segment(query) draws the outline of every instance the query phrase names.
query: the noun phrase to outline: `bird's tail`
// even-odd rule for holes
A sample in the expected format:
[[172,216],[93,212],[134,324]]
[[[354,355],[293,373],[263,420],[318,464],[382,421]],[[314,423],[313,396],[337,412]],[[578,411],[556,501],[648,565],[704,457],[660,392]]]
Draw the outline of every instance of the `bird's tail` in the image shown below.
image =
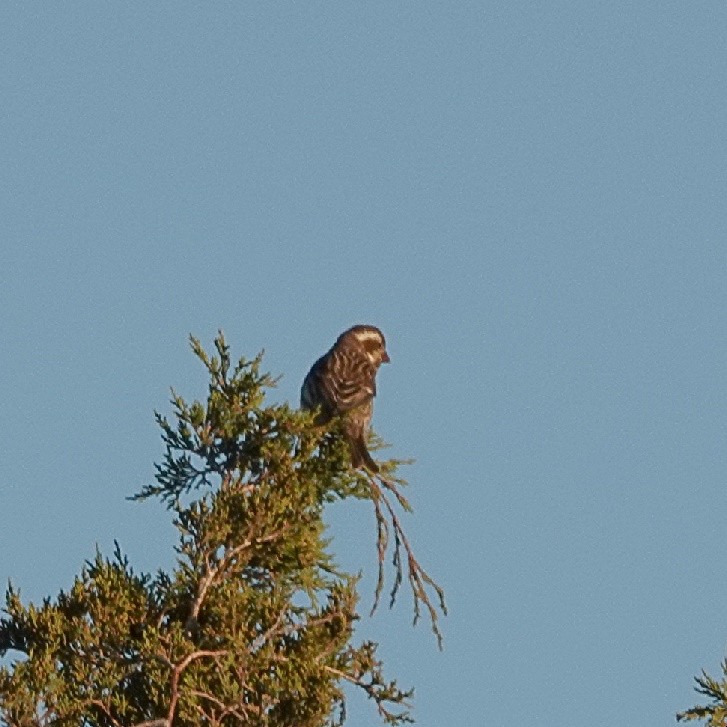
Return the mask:
[[352,466],[355,468],[365,467],[372,472],[379,473],[379,466],[372,458],[362,437],[353,437],[349,439]]

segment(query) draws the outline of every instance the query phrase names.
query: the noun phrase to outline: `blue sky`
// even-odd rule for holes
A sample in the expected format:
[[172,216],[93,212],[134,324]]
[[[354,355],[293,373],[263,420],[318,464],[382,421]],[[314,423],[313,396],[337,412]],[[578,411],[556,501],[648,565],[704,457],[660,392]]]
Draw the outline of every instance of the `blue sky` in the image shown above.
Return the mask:
[[[187,347],[189,332],[209,343],[222,327],[237,356],[266,351],[267,368],[283,376],[276,397],[295,402],[306,370],[346,326],[363,322],[379,325],[387,334],[392,362],[380,372],[375,425],[396,456],[417,458],[408,471],[415,514],[407,524],[420,559],[447,589],[451,614],[443,623],[446,651],[439,653],[425,623],[412,630],[408,600],[361,623],[360,635],[378,640],[390,675],[417,689],[415,717],[425,727],[510,724],[514,721],[560,726],[672,725],[674,713],[693,704],[692,677],[703,667],[715,671],[727,648],[724,524],[727,508],[724,308],[727,253],[727,76],[725,3],[294,2],[201,4],[178,1],[153,3],[4,3],[0,10],[0,455],[2,506],[0,573],[35,601],[68,585],[97,544],[108,553],[115,537],[139,569],[169,566],[174,535],[162,507],[123,499],[150,480],[163,451],[151,412],[168,412],[168,386],[189,397],[204,395],[205,377]],[[330,515],[336,550],[348,568],[364,571],[362,611],[370,604],[375,564],[373,517],[364,503],[338,505]],[[372,706],[354,695],[348,725],[362,727],[375,721]]]

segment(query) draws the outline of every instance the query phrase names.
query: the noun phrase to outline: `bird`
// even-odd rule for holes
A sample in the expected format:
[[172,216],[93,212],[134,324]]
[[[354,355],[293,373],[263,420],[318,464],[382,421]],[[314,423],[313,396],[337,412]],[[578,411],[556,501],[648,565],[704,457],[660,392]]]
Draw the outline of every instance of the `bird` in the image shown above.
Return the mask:
[[363,467],[378,473],[379,468],[368,451],[366,441],[373,413],[373,400],[376,395],[376,375],[381,364],[390,362],[384,335],[379,328],[371,325],[355,325],[342,333],[328,352],[315,362],[304,379],[301,390],[301,408],[305,410],[319,410],[314,424],[323,426],[336,417],[343,419],[343,430],[349,445],[352,466],[357,469]]

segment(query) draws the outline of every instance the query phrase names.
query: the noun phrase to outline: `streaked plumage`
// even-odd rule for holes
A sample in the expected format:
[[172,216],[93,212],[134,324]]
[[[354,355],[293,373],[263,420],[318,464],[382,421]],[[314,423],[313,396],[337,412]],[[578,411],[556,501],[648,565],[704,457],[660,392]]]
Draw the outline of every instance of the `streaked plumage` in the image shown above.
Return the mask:
[[350,445],[352,465],[357,468],[363,466],[375,472],[379,469],[366,448],[366,440],[373,412],[373,399],[376,394],[376,374],[380,365],[389,361],[384,336],[377,327],[365,325],[351,327],[340,335],[333,347],[312,366],[303,383],[301,391],[301,407],[310,410],[320,406],[320,412],[316,422],[322,426],[336,416],[343,416],[345,434]]

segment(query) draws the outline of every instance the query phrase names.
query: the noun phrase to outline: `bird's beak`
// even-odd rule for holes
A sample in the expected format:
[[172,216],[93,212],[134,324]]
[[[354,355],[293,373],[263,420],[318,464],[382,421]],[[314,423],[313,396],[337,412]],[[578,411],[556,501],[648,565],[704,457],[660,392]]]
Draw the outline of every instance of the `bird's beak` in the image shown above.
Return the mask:
[[390,358],[387,352],[385,350],[383,353],[382,359],[382,363],[388,363],[390,362]]

